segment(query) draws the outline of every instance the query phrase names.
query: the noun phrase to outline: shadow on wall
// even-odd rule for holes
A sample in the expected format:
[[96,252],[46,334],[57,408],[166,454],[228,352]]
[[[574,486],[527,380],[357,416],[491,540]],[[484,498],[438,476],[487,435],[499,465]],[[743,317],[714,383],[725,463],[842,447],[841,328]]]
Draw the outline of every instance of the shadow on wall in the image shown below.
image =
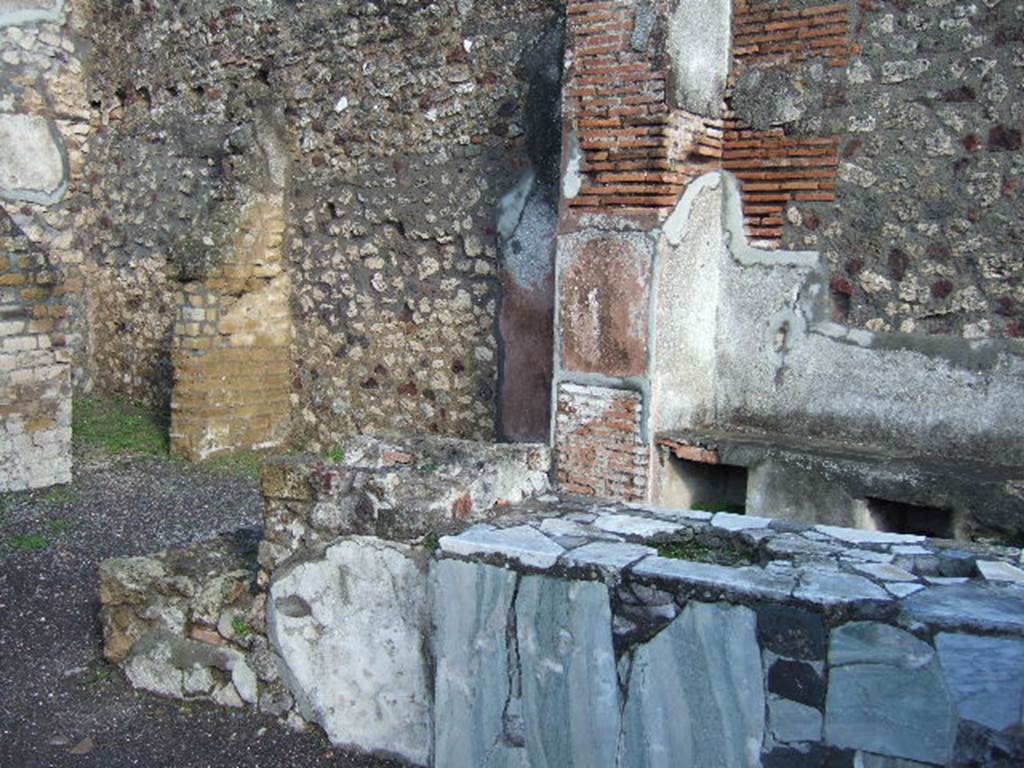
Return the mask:
[[526,141],[530,164],[516,186],[499,201],[497,224],[502,292],[498,322],[500,350],[498,420],[500,437],[514,441],[547,440],[550,418],[550,392],[552,376],[554,313],[554,274],[558,217],[562,130],[561,109],[562,64],[565,44],[564,21],[543,36],[536,48],[523,55],[529,87],[525,112]]

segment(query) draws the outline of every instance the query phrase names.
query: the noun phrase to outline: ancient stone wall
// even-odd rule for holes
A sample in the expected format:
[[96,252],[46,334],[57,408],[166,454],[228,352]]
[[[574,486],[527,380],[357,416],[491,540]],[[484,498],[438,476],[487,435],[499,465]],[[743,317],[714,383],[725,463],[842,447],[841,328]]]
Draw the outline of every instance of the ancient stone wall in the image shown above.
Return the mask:
[[[1022,267],[1015,254],[1021,249],[1021,131],[1024,126],[1024,92],[1020,86],[1024,64],[1024,10],[1015,3],[909,2],[873,0],[820,7],[829,26],[817,35],[807,28],[808,16],[817,11],[804,2],[736,3],[733,83],[728,102],[737,117],[795,142],[830,136],[839,152],[834,198],[791,195],[783,216],[781,197],[769,198],[776,232],[786,247],[821,251],[831,272],[830,288],[835,319],[863,329],[978,338],[1021,337]],[[747,204],[769,187],[739,172]],[[850,55],[839,56],[836,42],[846,39]]]
[[[1008,5],[818,3],[809,1],[641,3],[579,0],[568,5],[565,148],[557,269],[556,400],[569,384],[588,398],[610,389],[640,401],[639,440],[649,443],[659,431],[702,426],[855,443],[868,452],[893,449],[923,461],[962,450],[983,464],[1018,466],[1022,459],[1005,416],[1022,385],[1022,350],[1013,335],[1019,264],[994,270],[986,248],[1015,252],[1017,197],[1012,177],[1020,156],[1013,114],[1019,111],[1010,73],[1020,66],[1019,11]],[[594,454],[559,450],[559,476],[565,478],[591,473]],[[896,273],[866,263],[893,248]],[[973,201],[983,177],[995,192],[984,205]],[[960,129],[975,137],[965,143],[952,135]],[[602,431],[602,419],[594,411],[592,429]],[[886,294],[884,317],[872,316]],[[592,486],[611,488],[610,475]]]
[[4,85],[4,95],[0,102],[0,207],[10,215],[27,238],[41,246],[60,272],[68,311],[64,332],[73,361],[72,375],[77,387],[89,389],[92,370],[89,302],[83,288],[90,266],[75,237],[91,218],[79,194],[89,185],[85,164],[95,119],[83,75],[80,4],[58,0],[8,0],[0,3],[0,80]]
[[45,487],[71,481],[71,384],[69,358],[63,327],[66,310],[63,300],[64,291],[58,271],[42,249],[29,241],[4,211],[0,208],[0,491]]
[[[524,0],[515,3],[471,2],[424,4],[197,2],[146,4],[93,1],[85,34],[92,46],[89,79],[105,125],[92,153],[95,223],[82,234],[83,245],[98,265],[95,356],[102,389],[157,403],[170,401],[172,336],[183,311],[174,298],[210,266],[229,262],[237,213],[266,171],[258,123],[273,114],[290,167],[283,191],[285,226],[280,263],[290,280],[291,356],[302,362],[290,379],[296,437],[323,448],[355,432],[409,427],[452,435],[489,437],[495,434],[502,279],[511,296],[506,338],[526,339],[527,349],[500,378],[502,382],[532,381],[514,414],[535,413],[510,431],[521,436],[547,430],[549,341],[534,345],[530,336],[550,337],[553,224],[558,162],[559,3]],[[528,173],[541,180],[530,205],[512,205],[499,256],[498,203]]]
[[[1021,241],[1016,219],[1023,110],[1020,87],[1022,12],[1006,2],[987,6],[938,3],[912,8],[902,2],[832,3],[739,0],[731,4],[570,2],[569,15],[574,55],[570,104],[570,145],[578,151],[568,203],[578,212],[603,210],[636,215],[637,209],[669,207],[690,179],[717,167],[732,171],[742,182],[746,231],[754,244],[822,250],[832,272],[831,286],[837,319],[870,330],[962,335],[971,338],[1019,336],[1020,266],[1010,257]],[[719,84],[711,99],[698,80]],[[728,72],[728,78],[713,78],[716,65]],[[696,29],[698,15],[710,28]]]

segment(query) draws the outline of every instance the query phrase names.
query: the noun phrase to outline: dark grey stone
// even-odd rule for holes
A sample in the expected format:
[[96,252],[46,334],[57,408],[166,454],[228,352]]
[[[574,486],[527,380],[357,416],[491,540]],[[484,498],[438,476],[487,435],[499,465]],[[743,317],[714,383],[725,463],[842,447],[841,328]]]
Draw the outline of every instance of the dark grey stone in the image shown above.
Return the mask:
[[961,721],[958,729],[955,756],[952,764],[958,768],[1020,768],[1024,763],[1024,732],[997,733],[970,721]]
[[792,658],[816,660],[824,659],[827,645],[826,633],[823,621],[820,615],[802,609],[770,604],[765,604],[756,608],[758,640],[763,647],[779,655]]
[[826,690],[825,681],[813,667],[803,662],[780,659],[771,666],[768,676],[768,691],[779,696],[811,707],[820,708],[824,707]]
[[820,744],[809,744],[806,749],[801,749],[789,747],[777,747],[762,757],[762,768],[854,768],[854,751],[831,748]]

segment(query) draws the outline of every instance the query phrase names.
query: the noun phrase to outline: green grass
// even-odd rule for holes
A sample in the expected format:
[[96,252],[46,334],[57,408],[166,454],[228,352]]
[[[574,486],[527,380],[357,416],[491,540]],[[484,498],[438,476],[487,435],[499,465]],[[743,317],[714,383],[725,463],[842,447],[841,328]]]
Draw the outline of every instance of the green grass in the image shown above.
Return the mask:
[[337,463],[343,463],[346,457],[346,451],[343,445],[337,444],[331,450],[326,453],[326,458],[332,462]]
[[62,517],[56,517],[47,521],[47,527],[51,533],[58,536],[68,532],[72,529],[73,526],[72,522]]
[[37,551],[45,549],[50,545],[50,541],[44,534],[38,533],[32,534],[23,534],[12,536],[7,540],[7,544],[14,550]]
[[750,564],[752,560],[748,554],[727,544],[718,544],[712,545],[696,540],[689,541],[676,541],[653,544],[661,557],[718,564],[728,566]]
[[266,455],[252,451],[241,451],[236,453],[223,455],[203,460],[200,465],[211,470],[224,473],[249,477],[258,477]]
[[439,547],[439,535],[435,532],[428,532],[421,541],[422,546],[430,552],[436,551]]
[[111,666],[104,662],[99,662],[90,668],[79,678],[78,682],[81,687],[90,688],[100,688],[105,686],[110,683],[112,672]]
[[96,398],[78,398],[73,403],[72,433],[74,442],[79,445],[98,447],[112,454],[131,453],[158,456],[169,456],[169,420],[167,414],[162,414],[150,409],[134,406],[122,401]]

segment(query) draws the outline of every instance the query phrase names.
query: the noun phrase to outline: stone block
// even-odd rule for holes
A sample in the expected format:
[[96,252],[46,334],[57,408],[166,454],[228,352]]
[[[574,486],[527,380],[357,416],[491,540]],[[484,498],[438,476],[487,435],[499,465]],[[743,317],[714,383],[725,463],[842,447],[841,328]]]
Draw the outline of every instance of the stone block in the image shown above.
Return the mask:
[[271,585],[267,607],[268,634],[273,648],[282,660],[281,675],[304,717],[320,723],[332,743],[397,754],[416,765],[426,765],[430,755],[432,709],[427,660],[424,651],[429,622],[425,552],[371,537],[352,537],[339,540],[325,551],[323,557],[278,570]]
[[57,21],[60,17],[64,0],[0,0],[0,26],[24,24],[43,21]]
[[783,698],[770,697],[768,704],[770,733],[778,741],[784,743],[809,742],[817,742],[821,739],[823,724],[823,716],[821,710]]
[[765,723],[765,701],[759,649],[756,641],[755,614],[747,608],[690,602],[683,613],[649,642],[636,648],[630,670],[619,756],[621,768],[668,768],[672,766],[721,766],[725,768],[748,768],[758,763]]
[[792,658],[808,660],[824,659],[827,645],[827,638],[822,617],[818,614],[792,607],[768,604],[757,607],[758,625],[758,639],[765,648],[779,655]]
[[517,640],[521,679],[521,706],[527,755],[532,768],[614,768],[620,721],[619,689],[611,631],[611,613],[607,588],[601,583],[572,581],[539,576],[527,576],[522,579],[515,604]]
[[506,529],[496,529],[486,525],[477,525],[458,535],[442,537],[439,544],[443,552],[465,556],[496,555],[529,567],[545,569],[553,566],[564,551],[562,547],[532,527],[524,525]]
[[1012,588],[987,587],[977,583],[962,583],[923,590],[907,598],[902,605],[907,618],[954,630],[975,629],[986,631],[1024,633],[1024,591]]
[[[0,114],[0,197],[13,201],[26,201],[47,205],[60,201],[66,187],[67,171],[63,142],[55,127],[47,119],[32,115],[10,114]],[[0,7],[0,19],[4,11]]]
[[780,658],[772,664],[768,672],[768,691],[786,699],[819,709],[824,706],[826,687],[821,675],[809,664]]
[[952,757],[956,734],[956,713],[933,650],[929,645],[907,632],[877,622],[853,622],[832,631],[829,650],[829,682],[825,718],[825,739],[828,744],[894,757],[945,765]]
[[999,731],[1024,726],[1024,638],[992,637],[955,633],[941,633],[936,636],[935,643],[944,675],[961,717]]
[[432,564],[431,589],[435,631],[432,644],[436,667],[434,734],[434,763],[438,766],[500,766],[522,747],[521,739],[507,738],[506,717],[515,713],[506,711],[506,703],[511,701],[507,628],[517,583],[516,573],[485,565],[446,560]]

